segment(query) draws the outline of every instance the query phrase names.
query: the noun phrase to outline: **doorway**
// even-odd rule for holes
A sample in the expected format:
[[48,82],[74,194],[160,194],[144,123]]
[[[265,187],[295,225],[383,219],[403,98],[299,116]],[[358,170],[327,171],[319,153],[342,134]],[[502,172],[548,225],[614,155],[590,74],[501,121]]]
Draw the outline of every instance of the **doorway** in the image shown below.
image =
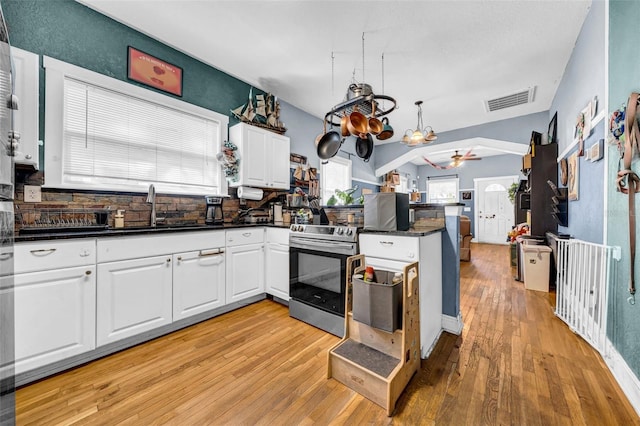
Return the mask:
[[481,178],[474,179],[474,187],[476,196],[475,213],[475,234],[477,241],[483,243],[502,244],[506,244],[507,234],[512,228],[515,222],[514,213],[514,208],[508,197],[508,188],[514,183],[518,181],[518,176],[499,176],[501,177]]

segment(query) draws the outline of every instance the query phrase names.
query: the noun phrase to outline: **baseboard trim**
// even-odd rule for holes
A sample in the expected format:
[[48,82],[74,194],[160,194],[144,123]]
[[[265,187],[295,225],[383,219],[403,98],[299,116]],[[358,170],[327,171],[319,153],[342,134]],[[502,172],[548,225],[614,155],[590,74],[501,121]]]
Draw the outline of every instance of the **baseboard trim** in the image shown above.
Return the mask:
[[640,416],[640,381],[633,372],[619,352],[615,348],[610,340],[608,338],[605,344],[604,359],[609,369],[627,397],[637,414]]
[[424,346],[421,349],[421,358],[424,359],[428,359],[428,358],[438,342],[441,335],[444,330],[442,329],[441,328],[436,337],[430,345],[425,351]]
[[460,335],[462,331],[464,325],[460,314],[456,317],[451,316],[442,314],[442,328],[443,330],[456,335]]

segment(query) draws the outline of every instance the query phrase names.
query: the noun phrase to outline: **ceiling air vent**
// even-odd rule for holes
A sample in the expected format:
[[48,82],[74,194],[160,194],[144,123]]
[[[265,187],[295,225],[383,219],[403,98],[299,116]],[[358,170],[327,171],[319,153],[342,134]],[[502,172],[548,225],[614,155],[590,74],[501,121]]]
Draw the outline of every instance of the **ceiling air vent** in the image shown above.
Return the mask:
[[485,101],[485,108],[487,112],[491,112],[499,110],[533,102],[534,98],[535,90],[535,86],[516,93]]

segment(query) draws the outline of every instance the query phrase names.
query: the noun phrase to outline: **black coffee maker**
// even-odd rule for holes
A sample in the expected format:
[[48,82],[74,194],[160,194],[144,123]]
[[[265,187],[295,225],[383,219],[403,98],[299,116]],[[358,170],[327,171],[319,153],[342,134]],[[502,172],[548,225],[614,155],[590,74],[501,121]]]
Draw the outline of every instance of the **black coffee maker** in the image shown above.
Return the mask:
[[223,197],[217,196],[205,196],[206,207],[205,216],[205,224],[210,225],[222,225],[224,221],[222,206],[223,202]]

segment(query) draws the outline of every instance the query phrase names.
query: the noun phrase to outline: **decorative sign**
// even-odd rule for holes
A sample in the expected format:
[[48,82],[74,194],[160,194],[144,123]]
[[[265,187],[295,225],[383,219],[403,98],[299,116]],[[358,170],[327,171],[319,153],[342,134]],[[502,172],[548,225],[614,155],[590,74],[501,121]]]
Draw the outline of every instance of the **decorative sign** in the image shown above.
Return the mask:
[[144,84],[173,94],[178,96],[182,96],[182,68],[168,63],[134,48],[129,46],[128,49],[128,78],[140,82]]

